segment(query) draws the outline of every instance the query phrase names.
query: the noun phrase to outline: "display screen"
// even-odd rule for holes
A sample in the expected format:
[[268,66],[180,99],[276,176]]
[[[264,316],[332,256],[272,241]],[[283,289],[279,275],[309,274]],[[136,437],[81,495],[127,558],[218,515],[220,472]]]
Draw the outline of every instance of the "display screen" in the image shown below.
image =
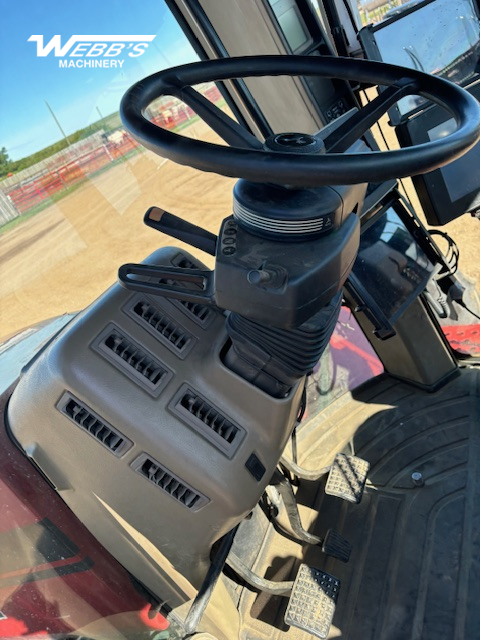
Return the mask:
[[407,229],[393,207],[389,208],[369,226],[362,231],[359,253],[353,268],[353,273],[390,321],[395,321],[405,308],[425,287],[434,270],[434,266],[428,259],[424,252]]
[[[411,176],[428,224],[433,225],[443,225],[465,213],[480,210],[480,143],[478,143],[464,155],[449,164],[426,174]],[[401,146],[406,147],[424,144],[448,135],[455,129],[455,122],[445,110],[434,105],[411,117],[395,129]],[[480,80],[464,88],[479,101],[480,99]]]
[[293,52],[297,50],[309,40],[309,36],[306,32],[300,20],[295,8],[290,8],[278,18],[279,23],[290,46]]
[[287,41],[290,48],[294,52],[303,47],[312,39],[308,31],[294,0],[268,0],[269,3],[278,21],[280,27]]
[[[480,72],[478,66],[480,55],[480,22],[472,0],[435,0],[427,4],[418,6],[410,13],[400,13],[393,18],[361,31],[361,39],[368,57],[443,77],[462,86]],[[403,116],[425,103],[425,99],[415,96],[408,96],[398,103],[399,113]]]
[[[466,194],[471,193],[471,203],[465,203],[465,211],[469,211],[480,206],[480,201],[478,169],[480,166],[480,144],[476,144],[469,152],[454,162],[442,167],[440,171],[443,177],[448,194],[452,202],[464,198]],[[428,136],[430,140],[435,140],[446,136],[455,130],[456,126],[455,120],[453,118],[434,127],[428,131]]]

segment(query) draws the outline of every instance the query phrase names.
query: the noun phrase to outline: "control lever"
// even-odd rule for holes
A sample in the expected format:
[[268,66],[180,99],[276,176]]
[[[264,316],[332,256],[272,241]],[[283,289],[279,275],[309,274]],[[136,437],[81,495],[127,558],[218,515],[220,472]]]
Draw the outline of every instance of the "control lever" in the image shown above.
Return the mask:
[[190,302],[204,304],[214,304],[214,280],[212,271],[205,270],[163,266],[155,266],[144,264],[126,264],[119,267],[118,278],[120,283],[124,288],[148,294],[158,295]]
[[352,271],[344,284],[345,290],[357,305],[357,310],[362,312],[367,316],[374,326],[374,335],[381,340],[385,340],[396,335],[396,332],[389,320],[380,307]]
[[156,206],[152,206],[147,211],[144,217],[144,223],[148,226],[199,249],[209,254],[214,256],[216,252],[217,236],[198,226],[192,224],[187,221]]
[[[121,266],[118,273],[119,282],[124,288],[150,294],[164,296],[189,302],[204,304],[214,304],[214,280],[212,271],[174,267],[130,263]],[[144,223],[148,226],[186,243],[212,255],[216,253],[217,236],[170,213],[158,207],[154,206],[148,209],[144,217]]]

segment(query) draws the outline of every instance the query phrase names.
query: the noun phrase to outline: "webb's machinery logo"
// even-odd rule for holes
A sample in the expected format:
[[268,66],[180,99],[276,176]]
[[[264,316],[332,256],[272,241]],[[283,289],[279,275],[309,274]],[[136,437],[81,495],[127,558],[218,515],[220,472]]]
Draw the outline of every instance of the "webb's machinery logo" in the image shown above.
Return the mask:
[[60,58],[58,67],[65,68],[74,67],[78,68],[107,67],[122,67],[125,60],[118,57],[125,54],[132,58],[141,56],[146,50],[149,44],[157,36],[148,35],[72,35],[62,47],[60,35],[55,35],[48,43],[44,44],[43,35],[33,35],[27,40],[37,42],[37,57],[47,57],[53,50],[55,56]]

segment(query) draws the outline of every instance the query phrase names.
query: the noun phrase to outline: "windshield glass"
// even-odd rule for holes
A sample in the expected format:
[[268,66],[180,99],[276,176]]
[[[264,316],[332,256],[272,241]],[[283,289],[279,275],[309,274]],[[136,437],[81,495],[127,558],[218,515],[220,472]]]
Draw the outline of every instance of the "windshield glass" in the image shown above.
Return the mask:
[[[399,9],[391,15],[385,15],[383,20],[374,29],[376,42],[382,61],[441,76],[457,84],[464,84],[476,74],[480,51],[480,23],[471,0],[458,0],[454,2],[447,0],[436,0],[431,3],[416,9],[411,13],[402,13]],[[422,102],[412,103],[412,98],[407,98],[400,102],[400,111],[403,115]]]
[[[9,60],[7,51],[14,50],[17,58],[0,67],[2,87],[16,87],[16,92],[0,103],[0,278],[1,340],[30,325],[64,313],[82,309],[115,281],[121,263],[140,261],[169,239],[141,224],[146,208],[157,204],[180,216],[198,216],[202,225],[216,232],[218,223],[231,206],[231,180],[183,169],[142,148],[123,127],[118,110],[123,93],[135,82],[156,71],[199,59],[163,1],[148,0],[140,6],[120,0],[107,3],[86,0],[79,11],[78,4],[49,2],[38,4],[30,3],[27,17],[15,3],[4,6],[1,27],[2,60]],[[192,137],[202,137],[207,129],[179,100],[170,100],[161,111],[153,104],[148,115],[157,123]],[[206,84],[199,91],[218,104],[224,103],[217,88]]]
[[437,0],[408,14],[399,13],[388,17],[396,17],[395,21],[380,23],[376,30],[376,39],[384,61],[446,77],[455,83],[463,83],[474,74],[479,55],[480,25],[471,0],[458,0],[453,3],[449,0]]

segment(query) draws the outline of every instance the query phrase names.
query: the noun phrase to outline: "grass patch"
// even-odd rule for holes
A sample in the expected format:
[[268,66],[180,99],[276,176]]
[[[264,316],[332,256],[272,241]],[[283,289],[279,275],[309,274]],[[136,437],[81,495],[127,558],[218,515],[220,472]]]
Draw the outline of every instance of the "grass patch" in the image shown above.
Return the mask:
[[[145,151],[143,147],[139,146],[134,148],[72,185],[68,186],[35,205],[26,212],[0,226],[0,235],[6,233],[39,213],[51,205],[59,201],[73,192],[93,178],[100,175],[105,172],[136,155]],[[199,115],[195,115],[177,126],[172,130],[177,133],[200,120]],[[118,117],[116,113],[104,119],[111,119],[110,125],[117,121],[113,120]],[[214,104],[219,108],[225,105],[225,100],[221,100]]]
[[40,204],[38,206],[19,216],[9,221],[0,227],[0,235],[1,235],[11,230],[20,224],[32,217],[51,204],[50,200]]
[[134,156],[144,151],[143,147],[135,147],[123,155],[80,180],[74,184],[70,185],[50,196],[27,211],[10,221],[0,227],[0,235],[4,234],[36,215],[51,205],[56,203],[90,181],[93,178],[98,176]]
[[76,190],[81,186],[88,181],[90,176],[73,184],[50,196],[27,211],[0,227],[0,235],[14,228],[23,222],[36,215],[49,206],[54,204]]

